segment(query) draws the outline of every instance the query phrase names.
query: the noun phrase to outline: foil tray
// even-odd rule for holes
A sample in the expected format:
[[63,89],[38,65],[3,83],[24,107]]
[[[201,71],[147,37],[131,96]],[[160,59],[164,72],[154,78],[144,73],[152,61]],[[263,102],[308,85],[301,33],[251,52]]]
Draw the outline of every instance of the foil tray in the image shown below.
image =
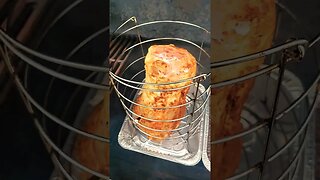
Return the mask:
[[[274,89],[277,84],[278,71],[274,71],[269,75],[262,75],[259,80],[257,79],[254,87],[251,91],[250,95],[245,105],[245,109],[242,112],[242,117],[241,121],[244,129],[249,128],[249,124],[244,119],[250,120],[251,124],[255,124],[259,121],[256,116],[251,115],[248,111],[259,112],[260,117],[267,118],[271,115],[269,111],[272,106],[272,100],[273,94],[265,87],[264,83],[267,82],[270,89]],[[279,109],[282,110],[290,105],[288,103],[293,101],[301,95],[304,91],[302,83],[293,73],[286,71],[281,88],[280,98],[288,98],[289,102],[280,101],[279,105]],[[244,143],[241,163],[238,169],[246,169],[248,165],[245,164],[246,160],[243,158],[249,156],[251,161],[255,159],[259,159],[259,151],[254,151],[257,153],[252,153],[254,149],[261,149],[262,147],[258,136],[263,137],[266,135],[266,131],[259,131],[251,136],[247,136],[243,137]],[[288,133],[294,133],[296,129],[292,127],[295,127],[294,121],[301,123],[304,119],[308,112],[308,107],[309,105],[306,100],[290,112],[280,120],[285,123],[285,127],[288,131]],[[210,136],[205,136],[203,146],[202,161],[205,167],[211,172],[210,149]],[[271,141],[279,147],[280,147],[285,140],[283,135],[279,130],[274,130]],[[273,161],[273,165],[278,167],[272,167],[277,171],[281,171],[281,164],[285,161],[289,162],[290,160],[285,158],[283,159],[279,158]],[[206,120],[204,123],[204,134],[210,135],[210,120]],[[299,146],[299,142],[294,142],[289,149],[297,149]],[[305,154],[314,154],[309,150],[311,149],[306,147]],[[305,140],[308,141],[309,137],[313,133],[309,131]],[[304,160],[303,166],[310,160],[303,158],[305,155],[301,156]],[[276,178],[270,173],[267,178],[270,179]],[[308,165],[306,169],[313,169],[312,165]],[[267,96],[267,102],[261,101]],[[304,167],[302,171],[307,171]],[[298,179],[303,177],[298,175]],[[251,179],[255,177],[247,178]]]
[[210,148],[211,147],[210,144],[211,137],[210,124],[210,107],[209,105],[210,103],[207,104],[209,110],[207,111],[205,115],[206,117],[204,123],[204,135],[205,133],[204,139],[202,155],[202,161],[207,170],[211,171],[211,167],[210,154],[211,153]]
[[[206,90],[203,85],[199,84],[199,90],[196,103],[195,104],[196,108],[200,107],[200,110],[195,113],[199,116],[198,122],[192,122],[193,124],[190,129],[191,129],[188,136],[190,138],[179,137],[181,138],[167,139],[163,140],[161,143],[157,143],[150,140],[142,133],[137,129],[134,123],[127,114],[123,123],[120,131],[118,135],[118,141],[121,147],[125,149],[145,154],[151,156],[178,163],[189,166],[193,166],[200,162],[202,154],[203,140],[204,134],[203,127],[203,123],[207,117],[205,115],[209,110],[208,105],[209,93],[210,87]],[[192,85],[188,93],[188,98],[193,99],[195,98],[196,87]],[[180,134],[187,133],[181,130],[173,132],[169,138]],[[185,117],[181,122],[179,127],[183,126],[188,121]],[[193,106],[187,106],[187,111],[191,110]],[[205,94],[200,97],[203,92]],[[135,98],[137,97],[137,93]]]

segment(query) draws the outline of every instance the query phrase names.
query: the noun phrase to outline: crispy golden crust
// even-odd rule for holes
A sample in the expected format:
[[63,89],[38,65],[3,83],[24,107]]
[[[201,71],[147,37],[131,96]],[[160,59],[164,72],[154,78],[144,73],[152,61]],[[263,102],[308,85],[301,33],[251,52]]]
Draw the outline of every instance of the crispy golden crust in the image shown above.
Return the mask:
[[[161,92],[156,92],[148,90],[143,90],[136,100],[136,103],[146,106],[150,106],[155,108],[149,108],[136,105],[133,108],[133,112],[140,116],[145,117],[142,118],[136,117],[141,125],[138,127],[145,133],[149,134],[149,139],[156,140],[162,140],[170,135],[170,130],[176,129],[179,125],[181,121],[167,122],[163,122],[151,121],[143,118],[145,118],[156,120],[169,120],[181,118],[186,115],[186,107],[182,106],[177,108],[158,109],[161,108],[176,106],[186,103],[186,96],[189,88],[181,88],[183,89]],[[155,45],[150,47],[146,56],[145,61],[146,77],[145,82],[150,83],[164,83],[173,82],[194,77],[196,73],[196,60],[187,50],[171,45]],[[173,88],[179,88],[188,85],[192,82],[188,80],[182,83],[163,85],[145,85],[142,87],[146,89],[163,90],[167,90]],[[151,129],[162,130],[166,131],[156,131]]]
[[[79,135],[78,135],[75,140],[74,146],[73,150],[72,155],[76,161],[87,167],[92,170],[99,172],[106,175],[109,175],[109,144],[96,140]],[[107,111],[109,110],[109,96],[107,92],[104,101],[97,105],[90,114],[84,123],[83,130],[87,132],[92,133],[104,137],[109,137],[108,115]],[[86,180],[91,179],[92,175],[83,171],[81,171],[77,168],[73,167],[72,172],[73,176],[80,180]]]
[[[212,0],[212,7],[212,58],[213,62],[222,61],[228,59],[242,56],[264,50],[271,47],[275,26],[275,4],[274,0],[248,0],[244,1],[234,0]],[[236,133],[242,130],[242,126],[240,122],[241,111],[254,82],[254,78],[237,84],[226,86],[221,88],[212,90],[211,103],[211,117],[212,121],[211,126],[212,140],[219,139]],[[217,180],[225,179],[233,174],[238,167],[240,162],[242,147],[242,142],[239,138],[226,143],[211,146],[212,179]],[[257,70],[259,66],[263,63],[264,59],[262,58],[256,60],[226,67],[218,68],[212,70],[212,82],[218,82],[239,77]]]

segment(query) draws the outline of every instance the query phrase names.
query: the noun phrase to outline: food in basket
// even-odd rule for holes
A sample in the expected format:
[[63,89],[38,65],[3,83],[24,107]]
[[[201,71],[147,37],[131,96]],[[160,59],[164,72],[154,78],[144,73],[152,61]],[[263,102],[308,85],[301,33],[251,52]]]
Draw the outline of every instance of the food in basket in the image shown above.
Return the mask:
[[[196,75],[197,65],[196,59],[185,49],[177,47],[171,44],[169,45],[154,45],[149,47],[145,60],[145,83],[153,83],[151,84],[144,84],[140,94],[135,101],[138,105],[133,105],[134,118],[138,120],[138,128],[147,135],[150,140],[160,141],[170,136],[173,130],[179,127],[181,120],[186,114],[186,108],[185,104],[188,91],[190,88],[189,86],[192,82],[191,78],[192,78]],[[161,120],[176,120],[171,122],[161,122]],[[178,106],[182,106],[171,108],[174,106]],[[182,82],[181,80],[186,80]]]
[[[73,148],[72,157],[78,162],[88,168],[95,171],[108,176],[109,174],[109,154],[110,150],[109,143],[102,142],[91,138],[85,137],[81,135],[76,136]],[[101,103],[97,104],[84,122],[82,130],[102,137],[109,138],[109,124],[108,126],[109,118],[109,114],[106,112],[109,111],[109,94],[110,93],[106,92],[104,99]],[[87,172],[81,170],[73,165],[71,173],[74,178],[81,180],[96,179],[93,175]]]
[[[261,51],[271,47],[276,23],[275,0],[249,0],[245,1],[237,0],[214,0],[211,2],[212,8],[211,10],[212,14],[212,40],[211,44],[212,48],[212,61],[216,62],[238,57]],[[238,133],[243,130],[240,120],[241,112],[245,102],[254,83],[254,79],[250,79],[239,83],[218,88],[212,89],[211,98],[211,118],[213,123],[211,123],[211,140],[215,140]],[[221,180],[233,175],[238,167],[240,162],[242,149],[242,144],[241,137],[237,139],[223,143],[211,146],[211,164],[212,179],[217,180]],[[243,63],[212,69],[212,82],[216,83],[230,79],[236,78],[258,70],[260,65],[264,62],[264,58],[260,58],[255,60]]]

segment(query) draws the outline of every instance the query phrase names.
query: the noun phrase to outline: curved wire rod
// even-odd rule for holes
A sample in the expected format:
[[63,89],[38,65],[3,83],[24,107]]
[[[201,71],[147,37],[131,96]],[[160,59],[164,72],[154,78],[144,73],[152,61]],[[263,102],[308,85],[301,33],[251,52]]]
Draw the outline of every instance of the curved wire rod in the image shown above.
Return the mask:
[[[192,122],[184,125],[184,126],[176,128],[176,129],[169,130],[157,129],[148,127],[142,124],[137,120],[128,113],[127,114],[129,118],[133,123],[146,129],[158,132],[172,132],[179,131],[186,128],[191,127],[192,127],[192,126],[195,122],[199,121],[200,118],[202,118],[205,110],[203,110]],[[161,122],[160,120],[159,122]]]
[[[142,118],[149,121],[158,122],[171,122],[180,121],[184,119],[185,118],[191,117],[193,115],[189,114],[185,115],[184,117],[178,118],[167,120],[157,120],[145,117],[142,116],[137,114],[130,109],[130,108],[126,106],[122,99],[120,98],[120,101],[126,111],[130,112],[129,113],[141,118]],[[209,98],[209,95],[202,104],[194,110],[194,114],[195,113],[199,111],[204,108],[204,106],[207,102]],[[117,94],[118,94],[119,97],[121,97],[118,93],[119,93],[117,89],[115,89]],[[208,91],[207,89],[206,91]]]
[[311,41],[309,45],[309,48],[313,46],[318,42],[320,41],[320,34],[319,34],[312,40]]
[[245,62],[269,55],[288,48],[299,45],[307,45],[308,43],[308,41],[303,39],[299,40],[295,40],[269,49],[252,54],[247,55],[240,57],[230,59],[217,62],[212,62],[210,66],[212,67],[210,68],[216,68],[234,64]]
[[108,138],[103,137],[99,136],[89,133],[86,132],[73,127],[64,122],[47,111],[40,105],[36,102],[26,90],[21,83],[18,77],[16,76],[15,75],[15,80],[18,88],[20,89],[23,94],[28,100],[32,104],[41,112],[46,115],[50,119],[56,123],[69,130],[82,135],[86,137],[90,138],[103,142],[108,143],[110,142]]
[[[54,166],[57,166],[64,176],[66,178],[69,180],[74,180],[69,174],[65,168],[63,166],[60,161],[54,153],[50,153],[52,154],[50,155],[52,160],[54,161],[52,162],[56,165]],[[42,141],[46,142],[45,140]]]
[[40,42],[42,42],[42,41],[47,34],[56,23],[61,19],[74,8],[80,4],[83,0],[76,0],[76,1],[67,6],[64,10],[59,13],[47,27],[44,31],[44,32],[40,37]]
[[[182,83],[184,82],[191,81],[191,80],[195,82],[196,81],[202,81],[206,79],[210,74],[211,73],[205,74],[200,74],[194,77],[189,78],[180,80],[174,82],[156,83],[149,83],[137,81],[126,79],[119,76],[110,71],[109,73],[112,78],[118,81],[120,81],[120,80],[125,82],[140,85],[145,85],[162,86],[176,84]],[[134,75],[134,77],[135,77],[145,71],[146,70],[141,70],[141,71]]]
[[[8,46],[9,43],[11,43],[15,46],[31,55],[32,55],[48,62],[54,63],[56,64],[63,65],[68,67],[72,67],[78,69],[93,71],[100,72],[107,72],[110,70],[106,67],[103,67],[90,65],[72,62],[61,59],[55,58],[38,52],[27,47],[15,40],[9,36],[2,30],[0,29],[1,40]],[[108,28],[104,28],[93,35],[95,35],[100,34],[106,31],[107,29]],[[12,45],[10,49],[14,48]]]
[[[130,18],[123,23],[116,29],[115,30],[112,34],[113,35],[124,26],[129,22],[132,21],[135,23],[137,23],[137,18],[134,16]],[[116,37],[114,40],[117,39]]]
[[[160,20],[162,21],[154,21],[138,24],[126,30],[119,34],[116,38],[117,38],[128,32],[141,27],[154,24],[167,23],[180,24],[185,25],[192,26],[199,29],[204,31],[205,33],[210,34],[210,32],[204,28],[198,25],[182,21],[165,20]],[[134,18],[132,19],[136,22],[135,23],[137,22],[136,17],[132,17],[128,20],[124,23],[123,24],[127,23],[131,18]],[[123,26],[122,24],[121,28]]]
[[[89,36],[82,41],[75,47],[72,49],[70,53],[69,52],[65,59],[68,60],[76,53],[85,45],[95,38],[103,33],[109,29],[109,27],[105,27],[94,33]],[[51,87],[52,87],[55,80],[55,77],[52,77],[50,80],[46,93],[44,102],[44,106],[48,105],[47,104],[48,98],[51,91]],[[97,74],[97,71],[90,73],[90,74],[86,79],[85,77],[84,81],[89,81],[90,77],[91,77]],[[56,70],[56,71],[60,71],[62,67],[61,64]],[[76,91],[82,87],[83,86],[78,86]],[[70,100],[68,104],[66,107],[68,108],[70,104]],[[63,118],[63,115],[62,116]]]
[[291,146],[294,141],[302,134],[307,127],[309,123],[312,118],[311,118],[316,107],[317,107],[317,103],[319,99],[319,95],[317,95],[314,100],[312,104],[312,107],[308,114],[307,118],[306,119],[302,125],[299,129],[290,139],[281,149],[272,155],[268,158],[268,162],[270,162],[272,161],[281,155],[287,148]]
[[264,122],[257,124],[251,128],[243,131],[239,133],[229,136],[216,140],[212,141],[211,142],[212,145],[218,144],[233,140],[234,139],[239,138],[252,133],[259,130],[260,129],[267,126],[268,124],[267,122]]
[[205,50],[201,47],[195,43],[191,41],[181,38],[167,37],[163,37],[165,38],[156,38],[150,39],[143,41],[137,43],[124,50],[122,53],[125,53],[130,50],[136,47],[137,46],[147,43],[156,41],[169,40],[173,40],[178,41],[185,42],[192,45],[196,47],[206,54],[209,59],[210,57],[209,53],[205,52],[207,51]]
[[261,69],[243,76],[227,80],[215,83],[211,83],[211,88],[217,88],[233,84],[250,79],[264,74],[269,72],[279,67],[279,65],[277,64],[273,65],[269,65]]
[[[82,41],[75,47],[72,50],[66,57],[66,59],[69,59],[85,45],[95,38],[104,33],[108,31],[109,30],[109,26],[105,27],[95,32],[86,38]],[[105,70],[108,67],[104,67]],[[100,71],[103,72],[107,72],[105,71]],[[98,67],[96,66],[95,66],[93,67]]]
[[87,172],[92,174],[100,178],[105,179],[109,179],[109,177],[105,175],[94,171],[86,167],[73,159],[68,155],[66,154],[58,147],[56,145],[44,131],[40,124],[36,118],[34,118],[34,123],[40,134],[53,149],[61,156],[69,162],[76,166],[80,169]]
[[286,176],[290,171],[294,165],[295,163],[296,165],[297,159],[298,161],[301,157],[301,155],[303,151],[305,148],[304,149],[306,142],[306,140],[304,140],[302,144],[299,148],[299,149],[294,158],[290,163],[286,170],[285,171],[281,173],[280,177],[276,179],[280,180],[284,179]]
[[[146,108],[158,109],[161,110],[166,109],[170,109],[177,108],[193,104],[191,103],[195,101],[192,99],[188,100],[184,103],[178,105],[165,107],[160,107],[152,106],[141,104],[138,103],[132,100],[131,100],[124,95],[124,93],[121,93],[115,85],[114,89],[116,90],[117,94],[121,100],[124,100],[129,103],[133,105],[134,105]],[[208,93],[209,90],[207,89],[194,99],[198,100],[204,98],[208,98],[208,96],[206,97],[202,97],[209,94]],[[114,84],[114,82],[111,83]]]
[[318,75],[316,78],[308,89],[303,93],[285,109],[280,113],[276,116],[276,120],[278,120],[282,118],[282,117],[288,113],[300,103],[310,92],[320,80],[320,71]]
[[[45,73],[55,77],[62,80],[79,85],[81,85],[87,87],[98,89],[107,90],[110,88],[108,85],[101,85],[93,83],[90,83],[73,77],[65,75],[66,74],[59,73],[40,64],[27,57],[24,55],[19,51],[12,47],[12,45],[8,44],[4,41],[3,41],[6,46],[16,55],[30,65],[39,70]],[[3,37],[0,36],[0,40],[3,40]]]
[[[268,124],[267,122],[263,122],[258,124],[257,124],[251,128],[243,131],[239,133],[229,136],[222,138],[217,140],[211,141],[211,144],[218,144],[238,138],[242,137],[258,130],[264,127]],[[318,76],[308,90],[307,90],[302,94],[290,105],[276,116],[276,120],[278,120],[282,118],[285,114],[289,112],[295,107],[308,95],[311,90],[317,83],[320,79],[320,73]],[[310,121],[310,116],[314,110],[312,110],[311,112],[310,110],[308,117],[304,123],[305,125],[306,121]],[[304,128],[304,126],[301,127]]]
[[[191,131],[193,134],[201,124],[201,122],[204,120],[199,120],[190,130],[182,134],[178,133],[180,134],[176,136],[171,136],[167,138],[166,139],[166,140],[170,140],[186,137],[186,136],[189,137]],[[151,135],[148,133],[147,133],[138,126],[135,125],[135,128],[141,133],[147,136],[158,139],[162,139],[159,137]]]
[[[14,74],[14,70],[8,59],[5,59],[6,62],[10,71],[13,75],[14,79],[19,90],[19,92],[21,92],[23,96],[23,100],[28,100],[24,103],[26,103],[28,109],[32,114],[33,112],[30,103],[37,107],[41,112],[47,115],[52,118],[53,121],[58,120],[57,123],[72,131],[91,138],[103,141],[110,141],[105,138],[101,138],[101,137],[86,133],[70,126],[56,118],[46,111],[38,104],[33,99],[24,88],[20,81],[19,77],[18,76]],[[39,123],[36,117],[33,118],[33,119],[36,126],[40,134],[45,140],[55,151],[59,153],[59,155],[65,158],[66,160],[75,165],[79,168],[94,175],[104,179],[110,178],[102,174],[96,172],[88,168],[77,162],[67,155],[58,147],[54,144],[44,131],[40,124]],[[3,51],[1,47],[0,49],[3,54]]]
[[[121,80],[117,79],[111,74],[110,74],[113,79],[118,80],[116,81],[124,86],[137,90],[147,91],[154,92],[167,92],[179,90],[187,88],[192,86],[195,83],[190,83],[190,84],[175,88],[165,89],[160,89],[156,88],[152,89],[147,87],[147,88],[143,86],[141,87],[137,87],[126,83]],[[114,87],[116,87],[115,85],[117,84],[113,83],[114,85]]]
[[226,180],[233,180],[240,179],[240,178],[245,176],[253,172],[258,169],[258,165],[256,165],[248,169],[247,170],[233,176],[227,178]]

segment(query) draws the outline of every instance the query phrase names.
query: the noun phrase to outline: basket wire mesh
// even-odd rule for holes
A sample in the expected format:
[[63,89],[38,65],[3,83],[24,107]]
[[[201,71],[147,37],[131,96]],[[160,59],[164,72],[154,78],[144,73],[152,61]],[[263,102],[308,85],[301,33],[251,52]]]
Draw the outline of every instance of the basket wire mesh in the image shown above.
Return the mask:
[[[294,179],[303,161],[303,152],[307,142],[307,130],[312,119],[312,114],[317,104],[319,87],[320,73],[312,80],[312,84],[305,89],[298,97],[291,102],[289,106],[278,112],[276,107],[278,106],[282,83],[285,79],[285,68],[290,63],[295,63],[296,60],[300,61],[304,56],[307,51],[316,45],[320,38],[319,35],[309,40],[303,39],[292,40],[264,51],[249,55],[216,63],[211,63],[211,69],[249,61],[260,57],[271,56],[277,53],[282,53],[282,58],[277,62],[272,63],[251,74],[222,82],[211,84],[211,88],[216,88],[236,83],[252,78],[257,78],[262,75],[268,75],[272,74],[271,72],[278,71],[277,78],[277,85],[274,94],[271,117],[262,120],[252,124],[250,121],[246,121],[248,128],[241,132],[224,138],[215,140],[210,142],[211,145],[223,143],[252,134],[262,142],[266,140],[263,156],[262,160],[253,165],[249,165],[242,171],[238,172],[228,179],[240,179],[246,177],[250,180],[249,175],[258,172],[258,177],[261,179],[268,168],[268,164],[280,157],[299,140],[300,142],[298,147],[285,170],[275,179]],[[13,55],[17,57],[29,65],[55,78],[84,87],[110,91],[111,86],[107,84],[92,83],[88,81],[93,75],[89,76],[84,80],[59,72],[59,69],[55,70],[49,68],[34,60],[36,57],[44,61],[67,67],[88,71],[94,73],[110,73],[111,81],[114,86],[114,90],[121,96],[116,82],[122,82],[124,81],[119,74],[120,70],[113,69],[109,72],[108,68],[104,66],[97,66],[72,62],[67,60],[70,58],[60,59],[46,55],[31,49],[12,38],[2,29],[0,32],[0,39],[2,43],[0,50],[3,59],[13,78],[30,113],[33,114],[34,122],[56,166],[67,179],[73,179],[64,165],[60,157],[81,169],[103,179],[109,179],[106,175],[96,172],[82,165],[73,159],[58,146],[54,142],[47,133],[35,111],[39,111],[45,115],[49,119],[72,132],[106,143],[110,143],[108,138],[98,136],[94,134],[83,131],[65,122],[48,111],[28,93],[26,86],[16,72],[16,69],[10,60]],[[299,122],[296,122],[297,129],[284,145],[270,155],[268,152],[272,142],[272,133],[277,128],[276,123],[300,105],[299,104],[310,96],[312,97],[306,117]],[[70,52],[69,58],[87,43],[104,32],[108,32],[108,26],[89,36]],[[83,1],[79,0],[70,5],[56,17],[48,27],[43,36],[62,18],[71,10]],[[121,53],[110,59],[110,64],[114,63],[121,69],[127,61],[119,62],[123,59],[127,59],[129,54]],[[285,6],[278,2],[278,7],[288,14],[293,14]],[[205,76],[199,76],[192,82],[198,86],[200,77],[205,77],[209,74],[205,74]],[[260,137],[258,130],[266,129],[265,137]],[[136,88],[141,91],[140,83],[134,82],[132,88]],[[125,52],[129,51],[132,44],[127,44],[124,48]],[[116,41],[111,41],[110,45],[119,42],[121,37],[119,36]],[[138,43],[132,43],[140,46],[143,41],[140,37]],[[130,110],[130,106],[124,105],[125,109]],[[244,156],[249,156],[249,153],[245,153]],[[283,134],[287,133],[282,128]],[[199,47],[202,49],[202,43]],[[114,48],[115,51],[120,48]],[[128,99],[133,103],[134,101]]]
[[[288,105],[280,110],[279,104],[284,99],[279,100],[282,92],[287,73],[286,68],[291,63],[296,63],[302,60],[305,55],[306,51],[313,47],[319,40],[319,34],[316,37],[309,40],[303,39],[291,39],[286,42],[263,51],[248,55],[210,64],[213,71],[216,68],[253,60],[262,57],[271,58],[270,63],[257,71],[241,77],[211,84],[211,88],[216,88],[238,83],[253,78],[258,78],[263,75],[270,76],[276,72],[276,88],[272,89],[275,93],[271,95],[266,93],[265,98],[273,99],[269,117],[263,118],[259,117],[259,112],[249,112],[257,117],[258,121],[252,124],[242,116],[242,120],[250,125],[242,131],[229,136],[211,141],[211,145],[221,144],[239,138],[244,138],[247,136],[256,137],[258,142],[266,142],[266,144],[261,144],[263,158],[259,161],[249,164],[250,155],[258,154],[258,151],[249,147],[244,147],[243,160],[246,164],[245,167],[227,179],[294,179],[300,177],[297,172],[303,160],[303,152],[307,141],[308,125],[312,119],[312,115],[318,102],[318,97],[319,77],[319,71],[310,85],[292,100],[290,101]],[[284,131],[284,122],[281,122],[291,113],[292,113],[306,100],[311,100],[310,107],[307,111],[306,117],[298,117],[299,122],[294,122],[295,117],[288,120],[297,129],[290,133]],[[296,16],[284,5],[280,2],[277,2],[278,10],[288,15],[296,21]],[[284,144],[272,144],[280,137],[274,136],[275,132],[279,127],[285,137]],[[298,149],[286,157],[282,157],[290,153],[290,149],[294,149],[297,145]],[[281,166],[280,174],[277,174],[277,166]],[[282,16],[278,16],[278,28]],[[276,36],[279,34],[279,29],[277,29]],[[308,95],[313,98],[308,99]],[[266,131],[263,133],[258,131]],[[255,154],[251,151],[256,151]],[[270,150],[274,147],[273,151]],[[288,166],[285,165],[289,162]],[[270,167],[270,165],[275,167]]]
[[[106,175],[95,171],[78,162],[70,155],[52,138],[47,130],[44,119],[48,119],[71,132],[106,144],[109,143],[109,139],[95,134],[84,131],[77,127],[68,123],[63,119],[50,112],[46,109],[47,103],[43,105],[39,102],[29,93],[27,88],[28,70],[31,70],[30,66],[48,75],[52,76],[51,82],[46,93],[48,98],[50,93],[51,87],[55,79],[59,79],[79,86],[76,89],[73,93],[73,98],[71,97],[68,104],[72,104],[70,101],[73,100],[81,87],[87,87],[107,91],[111,90],[109,84],[99,83],[95,83],[89,82],[90,79],[99,73],[107,74],[108,70],[107,66],[97,66],[72,62],[68,60],[77,53],[90,42],[108,32],[109,28],[107,27],[103,27],[87,37],[71,50],[67,57],[63,59],[56,58],[34,50],[26,46],[9,36],[5,31],[1,29],[1,42],[3,43],[1,47],[1,55],[4,61],[11,73],[29,112],[33,115],[34,123],[40,134],[47,149],[51,156],[52,160],[63,176],[60,176],[69,179],[74,179],[74,178],[66,166],[66,162],[79,169],[95,176],[101,179],[108,179],[110,178]],[[69,13],[83,3],[83,0],[77,0],[69,5],[58,14],[46,28],[42,34],[41,41],[43,40],[54,26]],[[62,66],[91,72],[87,78],[81,79],[59,72]],[[17,57],[28,65],[25,71],[25,76],[21,78],[16,72],[16,70],[11,60],[12,55]],[[39,59],[43,61],[59,65],[58,69],[52,69],[38,62]],[[36,111],[40,111],[42,116],[35,112]],[[104,77],[104,81],[108,82],[105,75]],[[52,179],[59,178],[54,176],[53,175]],[[65,114],[69,108],[70,108],[66,107]]]
[[[116,42],[118,38],[125,36],[131,32],[136,33],[138,42],[123,50],[120,54],[133,51],[127,58],[127,62],[123,66],[118,76],[114,72],[119,71],[111,67],[110,72],[111,82],[116,92],[127,115],[129,122],[125,121],[119,136],[119,142],[122,147],[169,160],[175,161],[174,156],[181,156],[182,150],[186,150],[188,152],[193,152],[190,148],[192,142],[188,141],[196,136],[201,145],[203,139],[199,135],[203,122],[203,118],[207,108],[210,90],[208,83],[206,87],[201,84],[208,80],[210,75],[209,71],[202,62],[209,62],[209,54],[204,50],[203,46],[204,42],[196,43],[191,41],[186,38],[173,36],[144,39],[141,32],[151,26],[171,26],[175,25],[181,28],[193,28],[208,36],[209,32],[202,27],[187,22],[166,20],[162,21],[154,21],[138,24],[136,18],[132,17],[118,28],[114,33],[111,43]],[[146,53],[145,48],[151,44],[170,43],[174,44],[181,43],[180,46],[194,46],[197,56],[197,73],[194,77],[173,82],[159,83],[149,83],[145,82],[145,70],[143,64]],[[182,91],[189,91],[185,102],[177,104],[161,106],[151,105],[146,105],[135,100],[143,93],[149,93],[158,97],[175,95],[179,97]],[[183,108],[187,109],[186,114],[174,119],[159,119],[159,117],[147,117],[139,114],[133,110],[134,106],[139,108],[156,112],[159,114],[163,114]],[[181,124],[173,128],[153,128],[140,123],[140,118],[151,123],[163,123],[164,127],[173,123]],[[132,128],[136,129],[137,133],[130,134],[130,132],[125,132],[127,127],[127,131]],[[171,134],[163,140],[161,136],[162,133]],[[133,22],[133,26],[122,31],[119,31]],[[139,52],[143,53],[137,57],[134,56],[135,52]],[[171,155],[174,157],[167,156],[165,157],[159,154],[166,154]],[[203,54],[207,58],[203,61]],[[186,154],[190,157],[190,153]]]

